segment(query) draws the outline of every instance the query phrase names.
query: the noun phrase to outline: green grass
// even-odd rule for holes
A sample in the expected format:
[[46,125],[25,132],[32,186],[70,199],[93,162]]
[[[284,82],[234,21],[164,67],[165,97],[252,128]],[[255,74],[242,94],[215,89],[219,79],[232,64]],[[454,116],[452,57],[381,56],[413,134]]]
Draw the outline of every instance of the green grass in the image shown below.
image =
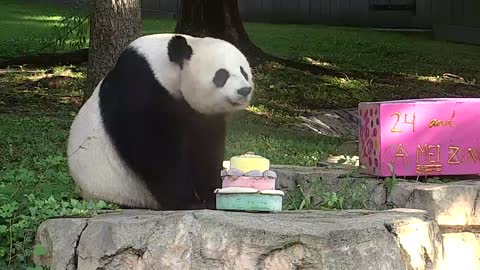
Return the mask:
[[[45,3],[26,2],[21,0],[0,0],[0,59],[10,58],[19,55],[35,52],[66,50],[73,49],[69,46],[56,46],[49,48],[43,49],[48,43],[58,37],[59,33],[53,28],[62,26],[64,19],[72,14],[78,15],[79,10],[73,7],[69,8],[57,5]],[[144,19],[143,24],[144,34],[150,34],[164,32],[172,32],[175,26],[175,22],[171,19]],[[76,36],[70,35],[73,40]]]
[[229,120],[226,153],[226,158],[243,153],[247,151],[252,151],[266,157],[268,157],[273,164],[316,166],[319,161],[324,159],[330,154],[335,154],[342,140],[320,136],[313,133],[297,130],[279,125],[275,125],[265,119],[250,113],[241,113]]
[[[85,76],[85,70],[73,71],[68,67],[57,67],[51,70],[37,70],[33,73],[27,72],[0,74],[0,166],[0,269],[25,269],[26,265],[33,266],[30,257],[34,251],[43,252],[43,247],[33,247],[36,227],[45,219],[58,216],[86,214],[96,209],[102,209],[108,206],[102,202],[93,203],[82,201],[68,172],[66,149],[69,127],[77,111]],[[252,112],[242,112],[229,119],[229,128],[227,136],[226,158],[252,151],[269,158],[273,164],[288,164],[314,166],[330,154],[334,154],[342,141],[338,139],[328,138],[285,127],[284,117],[278,117],[273,120],[257,114],[262,112],[252,108]],[[69,79],[64,87],[52,88],[24,85],[49,75],[66,75]]]
[[66,9],[59,9],[57,5],[41,4],[32,2],[24,3],[20,0],[19,1],[7,0],[0,0],[0,59],[14,56],[39,49],[43,46],[42,40],[53,34],[52,28],[60,22],[67,13]]
[[246,27],[249,34],[256,43],[267,52],[284,57],[301,59],[307,57],[319,62],[336,67],[341,70],[350,69],[369,71],[381,71],[395,73],[416,74],[426,76],[434,76],[441,75],[446,72],[457,74],[468,79],[480,79],[479,65],[480,61],[480,46],[459,44],[432,39],[431,33],[409,33],[383,32],[357,28],[335,27],[316,25],[273,25],[269,24],[247,23]]
[[254,101],[254,105],[261,105],[267,109],[295,115],[305,113],[314,113],[316,110],[330,108],[330,109],[356,107],[358,102],[437,97],[480,97],[480,89],[479,84],[439,77],[403,76],[393,74],[386,77],[379,77],[374,74],[367,73],[363,77],[351,76],[312,75],[306,72],[276,63],[267,63],[254,68],[254,72],[257,88]]
[[[47,199],[51,194],[58,198],[62,195],[71,196],[74,192],[74,188],[71,184],[71,179],[68,173],[65,157],[65,140],[68,134],[68,129],[70,122],[70,117],[42,116],[10,116],[0,115],[0,134],[2,138],[0,142],[0,149],[2,149],[2,155],[0,158],[0,167],[2,172],[0,175],[0,185],[4,185],[0,194],[0,205],[11,203],[12,199],[21,201],[24,194],[34,194],[41,198]],[[12,182],[8,180],[19,176],[24,171],[32,175],[28,178],[24,178],[19,181]],[[53,167],[49,168],[43,163],[50,162]]]
[[[349,27],[334,27],[318,25],[277,25],[246,22],[245,26],[250,36],[255,43],[267,52],[283,57],[301,60],[307,58],[325,65],[343,70],[381,71],[386,72],[425,76],[440,76],[444,73],[452,73],[463,77],[468,80],[480,80],[478,69],[480,62],[480,46],[460,44],[449,42],[433,40],[430,33],[389,33]],[[0,11],[0,58],[31,49],[39,48],[38,39],[50,34],[53,25],[58,25],[64,15],[69,14],[70,10],[51,5],[30,3],[22,3],[22,1],[0,0],[2,7]],[[144,33],[148,34],[173,31],[176,23],[171,19],[154,19],[148,18],[143,20]]]
[[[479,80],[480,46],[462,44],[433,40],[430,34],[414,33],[389,33],[349,27],[335,27],[316,25],[277,25],[246,22],[245,26],[251,38],[256,44],[267,52],[279,56],[324,66],[347,74],[335,76],[326,75],[318,76],[276,63],[268,63],[255,67],[255,75],[258,88],[254,105],[263,106],[265,110],[293,114],[326,108],[355,107],[360,101],[374,101],[411,98],[459,96],[472,97],[479,96],[479,86],[474,82]],[[0,59],[40,48],[48,41],[39,42],[42,38],[55,36],[52,27],[61,23],[62,15],[69,14],[69,10],[50,5],[27,4],[11,0],[1,0],[4,7],[0,12]],[[175,26],[173,19],[160,19],[144,18],[143,23],[144,34],[172,32]],[[465,80],[458,81],[442,78],[443,73],[451,73],[461,76]],[[351,71],[365,72],[361,77]],[[373,72],[387,72],[381,76]],[[33,21],[36,26],[29,26]],[[55,47],[51,50],[63,48]]]
[[[58,67],[52,70],[38,70],[34,73],[23,72],[4,75],[0,75],[0,99],[6,103],[0,106],[0,112],[7,112],[7,114],[0,114],[4,120],[0,126],[6,126],[5,133],[6,138],[28,136],[32,130],[37,130],[38,126],[28,127],[32,116],[41,118],[47,116],[57,118],[59,123],[70,123],[77,111],[81,97],[82,89],[85,78],[85,70],[73,71],[68,67]],[[245,112],[234,115],[229,121],[229,128],[226,159],[250,150],[269,157],[273,163],[308,165],[315,165],[319,159],[325,158],[327,154],[335,152],[335,147],[341,144],[341,140],[322,137],[285,126],[285,117],[279,115],[275,120],[260,115],[253,106],[250,112]],[[27,144],[20,140],[16,145],[18,156],[6,156],[0,157],[0,168],[4,168],[10,163],[15,163],[17,157],[30,157],[36,153],[42,156],[49,155],[38,149],[32,149],[31,145],[48,149],[57,149],[65,146],[66,136],[69,126],[51,124],[47,127],[65,143],[54,147],[50,145],[44,146],[52,138],[47,138],[42,142]],[[66,86],[59,89],[50,89],[42,86],[28,87],[23,86],[33,80],[45,77],[51,72],[55,75],[62,75],[73,79],[66,82]],[[19,152],[24,144],[28,147],[24,150],[33,151],[26,153]],[[24,123],[20,120],[24,117],[29,120]],[[10,130],[15,124],[20,128]]]
[[142,22],[142,25],[144,34],[168,33],[173,33],[173,32],[175,28],[175,22],[173,19],[163,18],[154,19],[150,18],[144,18]]
[[61,216],[82,215],[93,213],[96,209],[115,208],[102,202],[90,202],[78,200],[78,193],[69,174],[65,153],[65,143],[71,118],[66,115],[48,116],[24,116],[0,115],[0,148],[2,153],[0,159],[0,269],[30,269],[25,266],[33,266],[30,259],[33,252],[41,253],[45,249],[41,246],[34,247],[34,239],[37,226],[47,218]]
[[75,188],[71,182],[64,153],[65,139],[68,132],[69,118],[60,116],[49,117],[43,116],[32,116],[0,115],[0,148],[2,153],[0,159],[0,269],[25,269],[26,264],[30,264],[29,257],[32,253],[33,243],[36,228],[42,220],[51,216],[67,214],[67,206],[59,203],[63,200],[66,202],[75,196]]

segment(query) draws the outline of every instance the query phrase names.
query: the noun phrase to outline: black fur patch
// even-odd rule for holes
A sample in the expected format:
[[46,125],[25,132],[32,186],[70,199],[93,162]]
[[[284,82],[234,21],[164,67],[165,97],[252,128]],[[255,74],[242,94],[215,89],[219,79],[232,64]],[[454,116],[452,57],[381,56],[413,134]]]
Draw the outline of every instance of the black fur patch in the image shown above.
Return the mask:
[[[132,49],[127,49],[121,55],[115,66],[104,80],[100,90],[100,109],[105,128],[120,157],[129,168],[136,172],[147,185],[161,205],[162,209],[190,209],[200,203],[195,196],[195,192],[201,194],[201,201],[208,201],[210,205],[215,201],[213,191],[220,186],[221,180],[219,175],[223,158],[224,134],[224,125],[223,118],[211,118],[197,114],[183,101],[176,101],[155,78],[149,65],[146,60]],[[194,183],[197,178],[200,183]]]
[[240,69],[242,74],[247,81],[248,81],[248,75],[245,71],[241,65]]
[[176,63],[181,67],[179,68],[183,68],[184,60],[189,60],[191,57],[193,53],[192,49],[188,44],[184,36],[174,35],[170,40],[168,44],[168,52],[169,60]]
[[214,84],[218,87],[223,87],[228,79],[230,75],[228,71],[222,68],[222,69],[217,70],[213,79]]

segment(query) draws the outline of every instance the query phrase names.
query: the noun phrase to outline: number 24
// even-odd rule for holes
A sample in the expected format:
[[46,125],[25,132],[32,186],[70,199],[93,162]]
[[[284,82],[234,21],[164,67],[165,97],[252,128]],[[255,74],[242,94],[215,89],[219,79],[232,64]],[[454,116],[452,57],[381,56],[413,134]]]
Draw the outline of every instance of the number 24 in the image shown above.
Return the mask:
[[[399,129],[398,130],[397,126],[400,120],[401,114],[400,112],[396,112],[391,115],[391,117],[392,117],[396,116],[397,118],[391,130],[391,132],[392,132],[400,133],[404,131]],[[404,115],[404,121],[403,123],[407,124],[411,124],[413,132],[415,132],[415,113],[413,113],[413,117],[412,121],[408,122],[407,119],[408,114],[406,112]]]

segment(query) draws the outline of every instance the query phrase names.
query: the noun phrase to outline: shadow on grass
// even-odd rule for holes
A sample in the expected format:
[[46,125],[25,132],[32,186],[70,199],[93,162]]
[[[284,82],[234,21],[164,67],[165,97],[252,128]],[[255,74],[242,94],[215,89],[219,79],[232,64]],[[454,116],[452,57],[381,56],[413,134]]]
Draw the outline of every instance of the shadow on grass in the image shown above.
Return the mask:
[[[480,88],[478,84],[466,82],[460,78],[440,77],[427,77],[393,74],[378,77],[373,74],[365,73],[358,77],[347,72],[336,75],[317,75],[290,67],[274,62],[266,62],[254,67],[254,72],[256,88],[252,105],[263,110],[263,117],[270,118],[277,116],[295,116],[315,113],[315,110],[347,108],[357,107],[359,102],[438,97],[480,97]],[[39,106],[45,106],[45,111],[52,112],[58,106],[69,106],[74,109],[78,106],[85,77],[85,72],[84,68],[79,69],[62,67],[55,72],[46,70],[39,71],[37,76],[25,73],[16,73],[0,74],[0,93],[3,97],[3,111],[15,112],[32,110],[39,111]],[[73,79],[65,85],[56,86],[54,82],[46,82],[46,84],[31,84],[31,82],[54,75],[61,75],[66,72]],[[39,104],[37,99],[45,99]],[[29,106],[37,106],[31,110]]]
[[266,62],[254,67],[257,89],[255,93],[254,104],[263,106],[290,114],[295,113],[302,113],[322,109],[333,109],[357,107],[359,102],[419,98],[442,97],[480,97],[480,86],[472,82],[468,82],[459,78],[442,77],[426,79],[418,76],[387,73],[378,74],[374,72],[339,72],[335,75],[327,75],[315,74],[273,62]]
[[83,90],[85,77],[83,71],[80,71],[66,67],[55,67],[57,68],[44,70],[8,71],[0,73],[0,114],[30,115],[53,115],[64,112],[74,112],[78,110],[81,100],[81,94]]

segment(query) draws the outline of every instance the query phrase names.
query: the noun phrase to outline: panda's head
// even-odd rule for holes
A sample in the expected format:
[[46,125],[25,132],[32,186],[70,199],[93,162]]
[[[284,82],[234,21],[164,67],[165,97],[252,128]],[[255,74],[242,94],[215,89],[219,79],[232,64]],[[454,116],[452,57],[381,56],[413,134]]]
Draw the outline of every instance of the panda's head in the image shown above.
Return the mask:
[[192,38],[186,39],[183,36],[177,35],[170,40],[168,50],[170,60],[178,64],[180,68],[180,92],[188,104],[195,110],[204,114],[226,113],[241,110],[248,106],[253,94],[254,85],[250,66],[245,56],[233,45],[223,40],[211,38]]

